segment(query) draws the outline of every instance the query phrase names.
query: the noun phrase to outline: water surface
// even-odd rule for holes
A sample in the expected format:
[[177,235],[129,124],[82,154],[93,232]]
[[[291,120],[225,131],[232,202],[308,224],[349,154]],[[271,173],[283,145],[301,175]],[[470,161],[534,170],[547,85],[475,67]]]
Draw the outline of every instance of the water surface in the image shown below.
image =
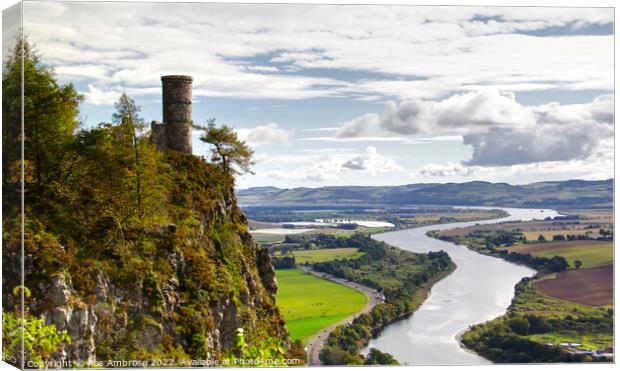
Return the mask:
[[491,362],[460,347],[456,339],[457,335],[465,330],[471,325],[487,321],[503,314],[511,302],[514,292],[514,287],[522,278],[536,273],[532,269],[471,251],[464,246],[446,242],[426,236],[429,230],[443,230],[480,224],[498,223],[504,221],[542,219],[561,215],[552,210],[501,208],[509,213],[508,217],[486,221],[454,223],[429,226],[374,235],[373,238],[409,251],[423,253],[442,250],[446,251],[457,266],[454,272],[433,286],[428,298],[412,316],[407,319],[393,323],[385,328],[377,338],[370,341],[369,346],[391,354],[402,364],[419,365],[468,365],[487,364]]

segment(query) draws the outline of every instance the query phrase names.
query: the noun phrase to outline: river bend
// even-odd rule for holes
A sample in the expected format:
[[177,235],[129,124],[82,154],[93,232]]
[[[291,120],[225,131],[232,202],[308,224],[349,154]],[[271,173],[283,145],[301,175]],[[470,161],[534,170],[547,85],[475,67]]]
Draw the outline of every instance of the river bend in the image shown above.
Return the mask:
[[443,250],[447,252],[457,266],[454,272],[434,285],[427,299],[411,317],[388,325],[380,334],[378,338],[370,340],[369,346],[391,354],[402,364],[417,365],[468,365],[489,364],[488,360],[459,346],[457,336],[471,325],[487,321],[503,314],[509,305],[514,294],[514,287],[522,278],[535,273],[532,269],[492,257],[477,253],[463,246],[425,236],[429,230],[443,230],[480,224],[488,224],[506,221],[542,219],[561,215],[554,210],[502,208],[510,216],[491,220],[434,225],[373,235],[374,238],[405,250],[421,253]]

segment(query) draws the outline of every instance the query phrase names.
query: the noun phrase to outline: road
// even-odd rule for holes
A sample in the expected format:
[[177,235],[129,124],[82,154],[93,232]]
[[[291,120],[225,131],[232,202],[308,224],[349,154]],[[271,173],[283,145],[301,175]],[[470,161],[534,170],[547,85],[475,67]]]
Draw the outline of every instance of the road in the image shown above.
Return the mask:
[[310,338],[306,344],[307,361],[309,366],[316,366],[321,364],[319,355],[329,335],[336,327],[349,323],[356,317],[361,314],[365,314],[370,312],[374,306],[384,302],[384,296],[376,290],[348,280],[339,278],[325,273],[315,271],[307,267],[302,267],[303,270],[320,278],[326,279],[346,286],[361,292],[368,298],[367,305],[360,311],[344,319],[325,328]]

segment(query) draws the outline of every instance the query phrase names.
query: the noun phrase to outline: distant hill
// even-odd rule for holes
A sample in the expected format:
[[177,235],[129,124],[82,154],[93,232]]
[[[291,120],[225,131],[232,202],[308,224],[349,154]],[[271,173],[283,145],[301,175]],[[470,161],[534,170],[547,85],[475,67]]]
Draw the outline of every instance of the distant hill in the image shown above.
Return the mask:
[[523,185],[512,185],[505,183],[493,183],[481,181],[475,181],[463,183],[428,183],[397,186],[337,186],[314,188],[304,188],[282,189],[274,187],[257,187],[237,191],[238,201],[243,205],[377,205],[444,205],[489,206],[540,207],[566,207],[597,208],[613,206],[613,179],[599,181],[572,180],[540,182]]

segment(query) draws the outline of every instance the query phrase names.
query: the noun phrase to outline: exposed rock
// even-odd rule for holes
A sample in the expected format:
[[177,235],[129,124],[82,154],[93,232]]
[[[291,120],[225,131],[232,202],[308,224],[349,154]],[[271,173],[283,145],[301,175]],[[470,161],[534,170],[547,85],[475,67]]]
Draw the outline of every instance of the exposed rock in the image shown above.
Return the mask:
[[64,274],[58,274],[51,277],[51,281],[49,287],[49,295],[48,293],[49,303],[53,306],[64,306],[68,304],[71,296],[71,291],[69,287]]
[[275,296],[277,291],[277,282],[275,276],[275,271],[271,262],[267,248],[256,247],[256,263],[257,267],[262,283],[265,288],[270,294],[271,298],[275,300]]

